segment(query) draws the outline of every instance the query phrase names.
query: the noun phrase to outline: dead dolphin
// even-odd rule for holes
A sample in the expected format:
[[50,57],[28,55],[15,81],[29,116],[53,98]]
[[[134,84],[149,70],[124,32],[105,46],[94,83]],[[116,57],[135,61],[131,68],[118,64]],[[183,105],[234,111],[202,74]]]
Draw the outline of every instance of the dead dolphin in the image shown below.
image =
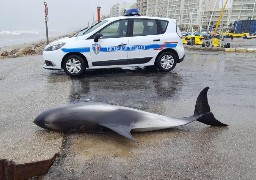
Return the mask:
[[194,112],[194,115],[186,118],[173,118],[160,115],[139,110],[125,107],[93,102],[93,103],[86,102],[68,105],[48,110],[40,114],[35,118],[34,123],[39,126],[46,129],[57,131],[66,132],[83,131],[87,132],[96,131],[102,128],[106,128],[110,129],[123,136],[131,140],[135,141],[130,132],[143,132],[152,131],[176,127],[180,126],[185,125],[194,121],[198,121],[205,124],[213,126],[228,126],[215,119],[214,115],[210,112],[210,108],[208,104],[207,94],[209,87],[207,87],[201,91],[197,99]]

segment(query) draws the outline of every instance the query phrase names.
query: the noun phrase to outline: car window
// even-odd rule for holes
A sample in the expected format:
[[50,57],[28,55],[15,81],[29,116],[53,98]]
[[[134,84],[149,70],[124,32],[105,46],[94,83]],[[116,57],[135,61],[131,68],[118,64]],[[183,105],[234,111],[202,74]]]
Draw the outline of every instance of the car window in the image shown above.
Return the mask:
[[133,36],[142,36],[151,35],[155,35],[159,34],[157,32],[157,24],[155,20],[147,19],[134,19],[133,32]]
[[107,38],[117,38],[124,37],[128,34],[127,33],[128,20],[119,20],[121,21],[117,21],[111,24],[99,31],[103,36],[102,38],[104,39]]
[[99,27],[103,25],[109,21],[106,20],[104,20],[100,22],[95,24],[80,31],[77,35],[78,36],[82,36],[87,34],[93,31]]
[[159,33],[162,34],[164,34],[165,33],[168,26],[168,21],[162,20],[160,20],[160,29]]

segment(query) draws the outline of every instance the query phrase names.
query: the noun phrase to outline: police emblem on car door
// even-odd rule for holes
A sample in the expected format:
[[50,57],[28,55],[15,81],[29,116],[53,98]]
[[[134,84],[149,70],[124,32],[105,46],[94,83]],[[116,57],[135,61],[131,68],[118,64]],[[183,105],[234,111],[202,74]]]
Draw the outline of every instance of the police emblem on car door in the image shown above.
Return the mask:
[[97,55],[100,51],[101,47],[100,44],[96,43],[94,44],[92,44],[92,48],[95,54]]

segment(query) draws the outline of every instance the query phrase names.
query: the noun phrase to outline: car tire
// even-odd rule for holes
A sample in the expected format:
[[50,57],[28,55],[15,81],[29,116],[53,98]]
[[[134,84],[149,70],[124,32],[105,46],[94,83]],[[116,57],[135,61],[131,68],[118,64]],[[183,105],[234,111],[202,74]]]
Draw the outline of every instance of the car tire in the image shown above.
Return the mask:
[[174,69],[176,65],[177,61],[177,57],[174,53],[170,52],[164,52],[158,56],[156,60],[155,64],[158,69],[163,72],[168,72]]
[[66,73],[70,76],[73,77],[77,77],[83,75],[86,69],[85,62],[83,58],[77,55],[71,55],[67,57],[66,57],[63,62],[63,68]]

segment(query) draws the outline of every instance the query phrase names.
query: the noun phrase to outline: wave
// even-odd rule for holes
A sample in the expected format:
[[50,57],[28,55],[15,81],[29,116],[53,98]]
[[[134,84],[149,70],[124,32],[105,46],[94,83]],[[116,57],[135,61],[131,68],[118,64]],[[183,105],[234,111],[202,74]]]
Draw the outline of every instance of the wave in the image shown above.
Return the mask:
[[37,31],[33,31],[21,30],[17,30],[15,31],[0,31],[0,35],[12,35],[16,36],[26,34],[34,34],[35,35],[42,34],[42,32]]

